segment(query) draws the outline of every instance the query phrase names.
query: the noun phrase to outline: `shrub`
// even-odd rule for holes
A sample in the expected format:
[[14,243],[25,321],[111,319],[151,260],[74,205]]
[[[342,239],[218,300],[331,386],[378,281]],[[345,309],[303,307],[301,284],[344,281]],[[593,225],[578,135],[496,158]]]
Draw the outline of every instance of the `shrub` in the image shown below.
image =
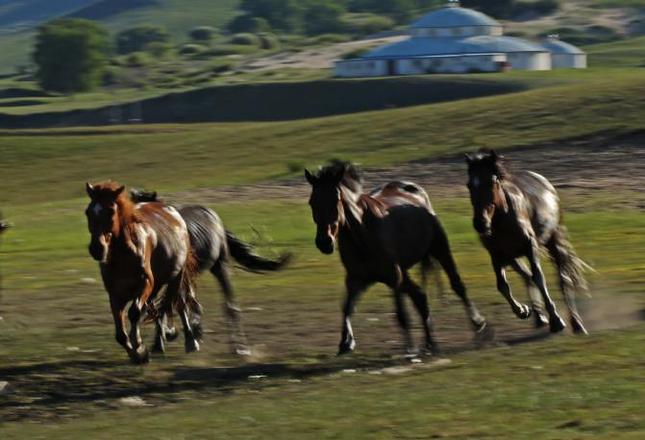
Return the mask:
[[121,54],[124,54],[141,51],[145,49],[147,45],[156,42],[168,42],[169,38],[168,34],[164,28],[159,26],[143,25],[123,31],[117,34],[116,40],[117,52]]
[[200,26],[194,28],[190,30],[189,35],[192,40],[200,42],[210,42],[213,38],[217,32],[216,28],[209,26]]
[[103,86],[111,86],[119,84],[121,81],[122,71],[119,67],[115,66],[107,66],[104,71],[101,78],[101,82]]
[[257,36],[260,40],[260,47],[265,50],[270,50],[279,49],[281,45],[279,38],[275,34],[269,33],[262,33]]
[[358,14],[347,14],[343,17],[344,31],[354,35],[367,35],[380,32],[394,28],[395,22],[391,18],[367,13],[362,13]]
[[241,33],[254,33],[269,32],[271,31],[271,27],[269,23],[266,19],[249,15],[241,15],[232,20],[228,25],[228,31],[234,34]]
[[151,60],[150,55],[145,52],[133,52],[126,56],[124,61],[126,66],[131,67],[143,67],[150,64]]
[[260,38],[256,35],[249,33],[241,33],[233,35],[229,42],[230,44],[239,45],[254,46],[258,47],[262,44]]
[[157,58],[165,58],[171,51],[172,47],[169,43],[161,42],[154,42],[149,44],[145,47],[146,51],[150,53],[153,56]]
[[198,44],[189,43],[182,45],[179,49],[179,53],[182,55],[186,56],[195,55],[205,52],[205,50],[204,46]]
[[340,5],[332,3],[326,3],[319,0],[317,2],[310,4],[304,13],[304,26],[305,32],[309,35],[316,35],[326,33],[330,33],[339,32],[343,26],[341,19],[342,14],[345,12],[344,8]]

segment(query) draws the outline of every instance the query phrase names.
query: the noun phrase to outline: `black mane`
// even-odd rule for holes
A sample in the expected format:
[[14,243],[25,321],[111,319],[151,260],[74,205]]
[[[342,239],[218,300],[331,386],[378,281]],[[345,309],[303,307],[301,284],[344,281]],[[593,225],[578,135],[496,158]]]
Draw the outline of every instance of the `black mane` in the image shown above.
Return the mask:
[[496,175],[500,179],[505,179],[510,177],[510,173],[504,161],[504,156],[500,156],[493,150],[482,148],[476,153],[468,156],[469,168],[483,168],[487,170],[492,174]]
[[363,180],[363,174],[361,168],[357,165],[350,162],[334,159],[329,162],[329,165],[322,166],[316,174],[315,178],[321,183],[326,183],[334,185],[341,183],[343,184],[352,190],[358,191],[362,188]]

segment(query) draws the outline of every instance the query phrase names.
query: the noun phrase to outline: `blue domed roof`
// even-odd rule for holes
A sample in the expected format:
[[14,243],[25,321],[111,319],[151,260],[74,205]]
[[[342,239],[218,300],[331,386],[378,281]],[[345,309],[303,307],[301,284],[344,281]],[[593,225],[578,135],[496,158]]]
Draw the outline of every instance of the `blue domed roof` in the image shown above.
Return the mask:
[[548,52],[545,48],[522,39],[512,37],[496,36],[475,36],[467,38],[433,38],[423,37],[410,39],[380,47],[365,54],[362,58],[395,58],[446,55],[503,53],[524,52]]
[[543,42],[542,46],[550,52],[556,54],[585,54],[582,50],[577,47],[563,41],[554,38],[550,38]]
[[474,10],[458,7],[448,7],[433,11],[411,24],[411,28],[434,28],[453,27],[476,26],[501,26],[499,22],[488,16],[480,12]]

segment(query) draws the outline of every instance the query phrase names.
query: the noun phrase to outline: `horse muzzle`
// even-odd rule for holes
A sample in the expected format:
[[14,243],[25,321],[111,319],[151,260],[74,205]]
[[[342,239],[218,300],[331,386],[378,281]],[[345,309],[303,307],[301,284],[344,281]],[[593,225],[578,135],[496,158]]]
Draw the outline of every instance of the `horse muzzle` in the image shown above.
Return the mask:
[[482,236],[488,237],[492,235],[491,222],[485,219],[477,217],[473,219],[473,226],[476,231]]
[[334,241],[331,237],[327,236],[321,237],[316,237],[315,243],[317,248],[324,254],[328,255],[334,253]]
[[107,243],[109,237],[102,236],[98,238],[93,237],[89,245],[88,249],[90,254],[94,260],[103,263],[107,262],[108,254],[108,249],[109,247]]

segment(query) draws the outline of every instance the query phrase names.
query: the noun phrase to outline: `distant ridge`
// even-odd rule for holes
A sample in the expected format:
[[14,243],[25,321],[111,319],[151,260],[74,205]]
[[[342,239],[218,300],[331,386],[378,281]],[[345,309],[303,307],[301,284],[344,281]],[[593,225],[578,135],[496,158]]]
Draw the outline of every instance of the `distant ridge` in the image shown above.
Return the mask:
[[32,27],[55,18],[67,15],[98,2],[102,0],[26,0],[21,1],[17,0],[0,0],[0,26],[7,30],[16,30],[27,27]]

